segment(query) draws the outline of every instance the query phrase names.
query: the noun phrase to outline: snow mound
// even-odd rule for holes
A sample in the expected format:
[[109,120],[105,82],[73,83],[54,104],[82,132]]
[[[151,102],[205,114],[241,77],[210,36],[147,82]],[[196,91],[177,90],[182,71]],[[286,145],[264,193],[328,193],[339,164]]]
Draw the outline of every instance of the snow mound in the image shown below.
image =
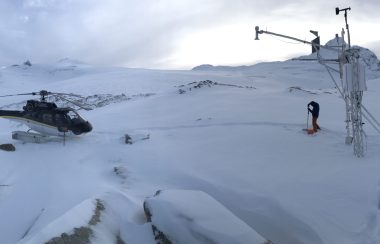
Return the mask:
[[[45,243],[49,244],[62,243],[90,243],[94,244],[111,243],[154,243],[150,225],[141,223],[142,221],[136,219],[135,212],[142,208],[125,195],[117,193],[109,193],[97,198],[92,198],[86,200],[74,207],[39,231],[33,231],[33,223],[30,229],[30,233],[26,233],[25,237],[17,243],[24,244]],[[132,229],[133,235],[129,234]],[[122,211],[120,206],[124,206]]]
[[155,196],[147,199],[144,203],[144,209],[149,221],[151,221],[156,238],[160,238],[163,242],[168,241],[172,243],[233,243],[242,243],[261,244],[265,243],[265,239],[245,223],[233,214],[213,198],[207,194],[201,191],[183,190],[166,190],[157,192]]
[[25,237],[18,243],[44,243],[50,240],[55,238],[55,236],[61,236],[61,233],[68,233],[75,232],[73,228],[81,228],[81,226],[87,226],[92,216],[95,211],[98,202],[93,199],[88,199],[74,207],[65,214],[46,226],[45,228],[35,233],[33,231],[32,225],[30,229],[31,234],[25,233],[24,235]]

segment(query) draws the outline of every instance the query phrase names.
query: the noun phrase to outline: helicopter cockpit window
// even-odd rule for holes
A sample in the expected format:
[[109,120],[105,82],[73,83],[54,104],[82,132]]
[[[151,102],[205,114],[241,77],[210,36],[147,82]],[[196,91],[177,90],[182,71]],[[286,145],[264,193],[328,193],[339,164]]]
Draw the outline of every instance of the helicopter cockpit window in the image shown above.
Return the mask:
[[68,114],[71,119],[77,118],[80,116],[78,114],[72,111],[68,111],[70,112]]

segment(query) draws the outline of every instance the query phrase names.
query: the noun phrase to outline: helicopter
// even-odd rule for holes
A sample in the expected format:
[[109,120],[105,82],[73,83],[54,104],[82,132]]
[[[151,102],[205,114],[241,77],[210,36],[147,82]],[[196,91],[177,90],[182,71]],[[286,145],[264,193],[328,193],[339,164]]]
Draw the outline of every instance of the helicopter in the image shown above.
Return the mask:
[[46,137],[51,136],[60,137],[80,135],[90,132],[92,129],[91,123],[82,118],[74,108],[68,107],[59,107],[53,102],[49,102],[46,100],[48,96],[58,99],[66,101],[86,110],[91,110],[92,108],[76,101],[71,100],[65,97],[66,96],[82,97],[74,94],[60,93],[56,93],[43,90],[37,92],[25,93],[0,96],[1,97],[32,95],[39,95],[41,100],[28,100],[22,110],[0,110],[0,118],[3,118],[15,121],[23,124],[27,126],[32,130],[39,133],[32,133],[32,135],[38,135]]

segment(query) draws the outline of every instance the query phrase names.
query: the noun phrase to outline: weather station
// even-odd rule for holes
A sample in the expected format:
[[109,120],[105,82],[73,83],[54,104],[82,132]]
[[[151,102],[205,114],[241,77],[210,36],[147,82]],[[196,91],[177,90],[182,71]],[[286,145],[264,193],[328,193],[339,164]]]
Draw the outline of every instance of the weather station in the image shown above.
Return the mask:
[[[353,151],[355,156],[359,157],[363,157],[366,149],[366,135],[363,129],[363,117],[380,135],[380,124],[362,103],[363,95],[367,88],[365,74],[365,67],[359,61],[360,54],[358,48],[351,48],[351,42],[347,14],[351,7],[340,9],[338,7],[334,10],[337,16],[340,12],[344,12],[345,24],[348,40],[348,46],[345,42],[345,31],[343,27],[341,32],[342,44],[337,47],[328,46],[324,45],[320,45],[319,40],[318,31],[309,31],[318,37],[310,42],[294,37],[265,30],[260,30],[259,26],[255,26],[255,40],[259,40],[259,34],[265,34],[272,35],[292,40],[306,44],[311,45],[313,52],[317,52],[317,61],[325,67],[335,86],[344,100],[346,112],[346,133],[345,143],[349,145],[353,145]],[[337,52],[337,59],[324,59],[320,53],[321,49]],[[341,80],[340,86],[331,72],[338,72]],[[337,69],[328,64],[335,64],[340,67]]]

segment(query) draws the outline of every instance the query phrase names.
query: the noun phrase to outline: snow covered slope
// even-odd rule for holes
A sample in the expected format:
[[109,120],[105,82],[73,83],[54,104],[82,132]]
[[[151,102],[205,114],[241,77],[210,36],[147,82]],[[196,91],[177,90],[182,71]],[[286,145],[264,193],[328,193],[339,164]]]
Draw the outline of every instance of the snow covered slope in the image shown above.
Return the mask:
[[[380,136],[369,127],[365,126],[368,137],[366,156],[359,159],[354,157],[352,148],[344,144],[345,132],[345,106],[324,68],[314,62],[287,61],[261,64],[243,68],[213,70],[175,71],[76,66],[61,72],[48,72],[59,69],[60,64],[46,65],[34,65],[25,69],[18,67],[5,67],[0,72],[1,95],[42,90],[78,93],[92,98],[122,95],[131,99],[117,99],[89,111],[80,111],[81,115],[90,121],[94,128],[91,133],[63,143],[55,142],[44,144],[23,144],[10,138],[11,131],[28,129],[8,120],[0,120],[0,143],[14,143],[16,152],[0,151],[0,239],[2,243],[42,243],[56,240],[82,238],[95,243],[154,243],[151,223],[147,222],[143,209],[143,201],[162,189],[202,191],[217,201],[261,236],[275,243],[288,244],[306,243],[311,244],[334,243],[357,244],[374,244],[380,242]],[[380,117],[379,97],[380,87],[380,74],[373,71],[363,103],[376,117]],[[321,107],[319,123],[323,129],[310,137],[301,130],[306,127],[307,110],[306,105],[312,100],[319,102]],[[17,106],[26,97],[9,97],[0,100],[0,107]],[[136,141],[132,144],[124,144],[125,135],[149,135],[149,139]],[[203,206],[202,211],[212,210],[213,206]]]
[[[352,48],[359,50],[359,54],[360,56],[359,61],[366,67],[368,75],[372,78],[374,76],[378,76],[378,71],[380,71],[380,61],[375,53],[368,49],[360,46],[353,46]],[[247,71],[253,68],[252,66],[247,66],[245,65],[236,67],[224,66],[215,66],[208,64],[203,64],[193,68],[194,71],[234,71],[238,70],[243,71]],[[331,49],[320,48],[319,54],[322,59],[338,59],[338,51],[330,50]],[[341,47],[343,43],[343,38],[337,37],[330,40],[323,45],[337,50]],[[298,57],[291,60],[301,60],[305,61],[312,60],[317,60],[317,52],[312,54]]]

